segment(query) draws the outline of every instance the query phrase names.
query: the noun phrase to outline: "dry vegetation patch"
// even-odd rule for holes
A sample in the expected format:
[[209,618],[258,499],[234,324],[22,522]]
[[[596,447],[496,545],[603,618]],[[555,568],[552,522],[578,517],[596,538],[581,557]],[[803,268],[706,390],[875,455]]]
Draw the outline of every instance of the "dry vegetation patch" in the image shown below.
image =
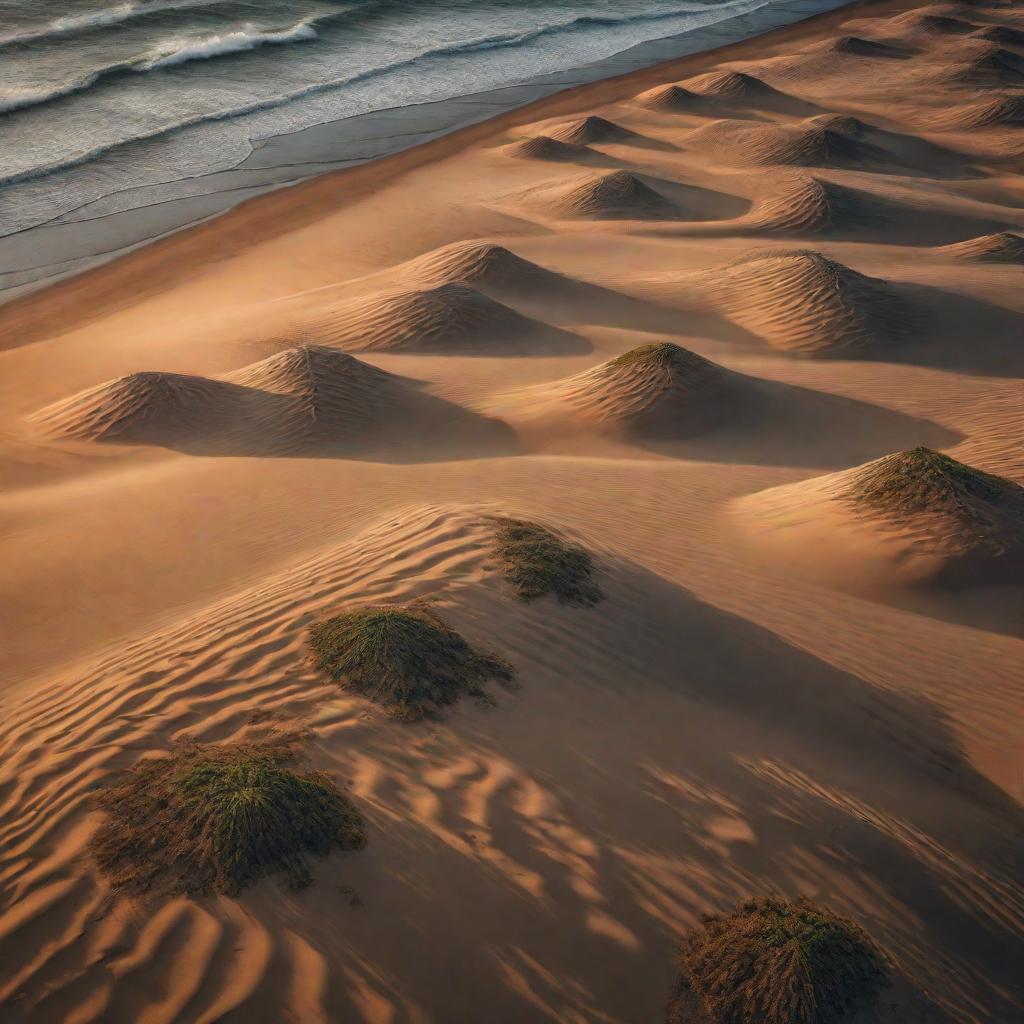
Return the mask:
[[1024,489],[1012,481],[981,471],[925,446],[886,457],[868,465],[858,475],[850,496],[851,501],[889,515],[910,515],[928,513],[943,513],[952,517],[966,528],[990,526],[994,510],[1013,515],[1024,529]]
[[550,530],[536,523],[515,519],[505,518],[498,521],[495,537],[495,551],[503,576],[521,600],[528,601],[552,594],[562,601],[584,606],[593,606],[601,600],[602,592],[593,578],[594,568],[592,557],[583,548],[567,543]]
[[245,887],[272,873],[283,872],[293,887],[303,887],[312,881],[307,856],[361,848],[365,842],[361,815],[327,775],[317,772],[297,772],[293,766],[299,755],[294,737],[261,743],[187,746],[166,757],[141,761],[125,773],[124,779],[101,793],[96,802],[107,815],[92,844],[99,866],[116,887],[138,894],[149,891],[185,895],[237,894]]
[[312,626],[308,637],[314,663],[319,670],[359,694],[386,707],[393,716],[405,720],[421,719],[467,695],[490,700],[482,685],[491,678],[510,684],[514,676],[510,665],[498,657],[474,649],[436,613],[425,604],[372,606],[355,609]]
[[866,933],[856,924],[804,900],[794,903],[775,898],[746,901],[732,914],[705,917],[704,928],[685,939],[680,952],[680,981],[669,1007],[668,1024],[752,1024],[838,1024],[874,1001],[887,972],[883,957]]

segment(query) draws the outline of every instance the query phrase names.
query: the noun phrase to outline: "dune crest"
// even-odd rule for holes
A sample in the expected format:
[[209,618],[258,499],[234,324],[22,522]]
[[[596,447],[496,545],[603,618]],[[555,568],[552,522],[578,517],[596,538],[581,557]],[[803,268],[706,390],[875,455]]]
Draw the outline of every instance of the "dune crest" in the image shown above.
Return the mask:
[[502,149],[507,155],[522,159],[538,160],[554,162],[575,162],[593,156],[593,151],[584,145],[562,141],[547,135],[537,135],[513,143]]
[[584,347],[582,340],[567,332],[526,316],[461,283],[444,283],[431,288],[381,293],[330,309],[311,320],[310,328],[319,340],[355,352],[374,351],[440,353],[457,351],[483,353],[522,346],[526,348],[538,346],[570,350]]
[[953,131],[1000,126],[1017,126],[1024,125],[1024,95],[1013,94],[989,99],[981,99],[950,108],[930,118],[930,124],[936,128]]
[[769,86],[754,76],[742,72],[722,70],[709,72],[684,81],[681,86],[690,92],[703,96],[734,99],[758,97],[772,92]]
[[547,135],[559,142],[581,145],[604,142],[624,142],[636,137],[636,133],[605,118],[593,115],[559,124],[548,130]]
[[848,536],[852,550],[866,557],[867,577],[859,582],[904,586],[972,586],[993,582],[1024,579],[1024,488],[1012,481],[980,471],[933,450],[921,447],[884,457],[853,469],[755,494],[736,503],[741,514],[769,533],[788,516],[792,539],[830,529],[836,538]]
[[1024,263],[1024,237],[1010,232],[999,232],[940,247],[938,251],[943,252],[957,259],[973,262],[992,263]]
[[241,418],[253,410],[253,402],[259,402],[260,394],[203,377],[172,373],[145,371],[103,383],[46,407],[31,417],[31,422],[47,434],[71,439],[132,444],[145,443],[167,443],[205,437],[217,437],[231,432]]
[[733,375],[720,366],[674,343],[647,344],[567,379],[509,396],[501,407],[511,420],[540,421],[590,430],[622,438],[657,440],[677,439],[697,435],[717,425],[728,413],[725,400],[733,385]]
[[821,167],[853,165],[859,166],[885,154],[859,139],[857,135],[835,126],[806,121],[798,125],[753,125],[749,123],[723,120],[696,129],[689,136],[690,145],[708,150],[723,160],[736,166],[779,165]]
[[634,102],[649,109],[660,111],[690,111],[700,101],[700,97],[678,85],[670,84],[650,89],[635,96]]
[[681,211],[667,198],[632,173],[622,170],[598,176],[591,176],[566,182],[558,182],[523,194],[523,201],[544,212],[563,218],[608,219],[672,219],[681,216]]
[[802,355],[843,357],[891,347],[912,333],[916,317],[907,304],[886,281],[864,275],[813,250],[756,251],[707,275],[707,290],[711,303],[737,324],[764,339],[773,347]]
[[758,202],[745,221],[751,225],[773,233],[802,234],[819,234],[877,226],[881,215],[869,206],[859,194],[843,186],[805,174],[794,174],[781,180],[777,189]]
[[402,271],[414,279],[443,284],[463,284],[486,290],[514,293],[557,290],[573,283],[565,276],[540,266],[515,254],[506,247],[488,241],[467,241],[453,243],[427,253],[405,264]]

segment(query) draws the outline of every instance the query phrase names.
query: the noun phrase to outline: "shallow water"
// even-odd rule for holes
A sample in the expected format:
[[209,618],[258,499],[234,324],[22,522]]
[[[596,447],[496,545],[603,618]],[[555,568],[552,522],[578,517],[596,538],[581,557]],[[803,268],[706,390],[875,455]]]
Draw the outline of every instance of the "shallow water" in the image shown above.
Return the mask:
[[531,0],[283,0],[272,5],[236,0],[143,0],[102,5],[65,0],[43,7],[34,0],[0,0],[0,49],[4,71],[0,103],[0,235],[31,228],[128,189],[181,180],[237,166],[263,139],[371,111],[474,93],[602,59],[645,40],[675,35],[772,5],[776,0]]

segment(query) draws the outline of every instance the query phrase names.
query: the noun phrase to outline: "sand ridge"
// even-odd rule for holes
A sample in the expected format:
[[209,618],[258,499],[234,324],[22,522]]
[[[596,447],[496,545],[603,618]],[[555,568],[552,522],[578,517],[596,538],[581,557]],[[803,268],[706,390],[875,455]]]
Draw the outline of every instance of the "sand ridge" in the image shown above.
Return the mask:
[[[1022,208],[1019,5],[876,2],[834,12],[748,42],[575,89],[400,158],[285,189],[0,312],[8,347],[0,354],[0,596],[8,629],[0,656],[0,1019],[21,1023],[472,1024],[480,1020],[621,1024],[664,1019],[680,934],[752,895],[809,896],[862,925],[892,960],[896,980],[870,1024],[1009,1024],[1024,1015],[1018,980],[1024,932],[1020,855],[1024,632]],[[187,742],[234,743],[299,729],[312,770],[329,772],[366,820],[366,849],[315,860],[313,888],[295,893],[271,877],[239,896],[135,903],[114,891],[88,852],[98,821],[92,797],[124,768]],[[521,686],[488,710],[465,700],[435,721],[401,726],[315,671],[307,648],[311,624],[353,608],[423,601],[468,641],[510,663]],[[496,522],[532,521],[588,553],[604,600],[590,608],[516,598],[495,559]]]

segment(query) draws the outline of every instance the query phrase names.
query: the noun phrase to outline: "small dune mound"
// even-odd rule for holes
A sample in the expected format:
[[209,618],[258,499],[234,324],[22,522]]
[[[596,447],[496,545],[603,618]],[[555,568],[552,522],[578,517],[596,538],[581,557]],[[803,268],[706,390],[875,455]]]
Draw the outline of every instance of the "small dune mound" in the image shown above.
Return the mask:
[[1024,264],[1024,237],[1008,232],[1000,232],[941,247],[939,251],[946,253],[957,259],[970,262],[993,263]]
[[933,13],[925,9],[906,12],[889,19],[888,24],[893,26],[902,31],[911,31],[932,34],[967,34],[978,27],[967,21],[943,14]]
[[888,348],[911,332],[916,317],[888,282],[862,274],[813,250],[782,251],[758,251],[708,274],[706,296],[727,318],[767,341],[773,347],[802,355],[843,357]]
[[562,141],[546,135],[539,135],[517,141],[504,148],[505,153],[516,158],[557,162],[577,162],[593,155],[593,151],[585,146]]
[[911,546],[942,561],[936,576],[936,582],[970,582],[996,578],[1024,578],[1024,488],[1012,481],[977,470],[929,448],[920,447],[882,458],[841,475],[836,481],[835,496],[860,515],[879,519],[910,535]]
[[692,110],[699,101],[699,97],[678,85],[670,84],[651,89],[642,93],[635,97],[635,102],[640,105],[652,110],[668,112]]
[[727,399],[735,394],[735,375],[698,355],[672,343],[644,345],[596,367],[552,385],[546,385],[518,398],[519,409],[510,413],[547,424],[552,423],[634,441],[669,441],[696,436],[720,425],[729,415]]
[[352,351],[479,352],[495,351],[514,344],[541,345],[553,348],[579,348],[579,340],[575,336],[528,317],[462,284],[446,283],[429,289],[383,293],[368,297],[330,311],[311,325],[321,339]]
[[533,190],[523,198],[547,213],[563,218],[613,219],[645,220],[650,219],[671,219],[680,213],[671,201],[628,171],[616,171],[604,175],[588,177]]
[[561,290],[572,283],[568,278],[522,258],[503,246],[488,241],[461,241],[436,249],[406,264],[405,269],[413,278],[430,282],[464,284],[486,291],[514,294],[535,294]]
[[129,444],[173,445],[201,439],[213,440],[231,432],[242,414],[259,396],[231,384],[202,377],[160,372],[139,372],[99,385],[42,409],[32,417],[34,425],[51,436],[71,439]]
[[678,956],[679,980],[668,1007],[667,1024],[748,1024],[843,1024],[874,1005],[886,979],[887,965],[875,944],[859,926],[804,899],[794,903],[774,898],[747,901],[731,914],[706,916],[702,928],[684,939]]
[[972,33],[972,37],[988,41],[1005,46],[1024,47],[1024,30],[1002,25],[992,25],[983,27]]
[[775,234],[826,234],[878,226],[881,218],[879,211],[870,208],[857,193],[842,186],[809,176],[794,174],[780,182],[778,190],[759,201],[746,220],[752,225]]
[[890,44],[853,35],[845,35],[824,40],[807,48],[810,52],[839,53],[865,57],[879,57],[883,58],[904,56],[904,51]]
[[950,130],[966,130],[998,126],[1017,126],[1024,125],[1024,95],[1013,94],[989,99],[983,99],[951,108],[932,119],[934,127]]
[[865,163],[874,156],[873,148],[853,136],[823,126],[804,123],[793,126],[773,124],[752,125],[745,122],[719,121],[694,130],[689,137],[690,146],[709,148],[721,158],[735,165],[836,166]]
[[392,716],[405,721],[423,719],[466,695],[489,699],[482,685],[492,678],[509,684],[513,678],[511,666],[495,656],[475,650],[425,603],[403,606],[370,606],[352,610],[313,626],[308,637],[315,668],[344,687],[385,707]]
[[699,75],[683,82],[683,87],[690,92],[700,96],[733,99],[750,99],[770,94],[773,90],[758,78],[741,72],[731,71],[714,71]]
[[92,844],[100,868],[116,888],[131,892],[195,896],[221,894],[236,896],[242,889],[271,874],[283,873],[294,887],[307,886],[312,879],[307,857],[360,848],[365,844],[362,818],[327,775],[317,772],[299,773],[292,767],[298,756],[295,739],[279,739],[261,744],[189,746],[167,757],[142,760],[125,774],[125,778],[100,794],[96,803],[106,815]]
[[289,443],[302,447],[310,443],[335,441],[340,442],[363,439],[382,417],[394,413],[393,400],[401,386],[393,376],[338,350],[319,346],[303,346],[284,351],[234,374],[235,381],[243,386],[286,397],[291,401],[280,411],[274,424],[276,445],[287,447]]
[[552,531],[536,523],[504,517],[497,522],[494,552],[504,578],[521,600],[530,601],[552,594],[563,602],[589,607],[598,603],[602,596],[600,588],[593,579],[594,568],[591,556],[581,547],[567,543]]
[[636,137],[636,133],[602,117],[592,115],[553,126],[547,133],[550,137],[560,142],[583,146],[604,142],[624,142]]
[[828,113],[804,119],[801,124],[805,126],[822,129],[852,138],[860,138],[865,135],[867,128],[864,122],[850,115]]
[[943,81],[985,84],[994,83],[1013,85],[1024,84],[1024,59],[1009,51],[993,44],[981,44],[981,48],[975,52],[958,54],[955,61],[945,69],[940,70],[937,77]]

